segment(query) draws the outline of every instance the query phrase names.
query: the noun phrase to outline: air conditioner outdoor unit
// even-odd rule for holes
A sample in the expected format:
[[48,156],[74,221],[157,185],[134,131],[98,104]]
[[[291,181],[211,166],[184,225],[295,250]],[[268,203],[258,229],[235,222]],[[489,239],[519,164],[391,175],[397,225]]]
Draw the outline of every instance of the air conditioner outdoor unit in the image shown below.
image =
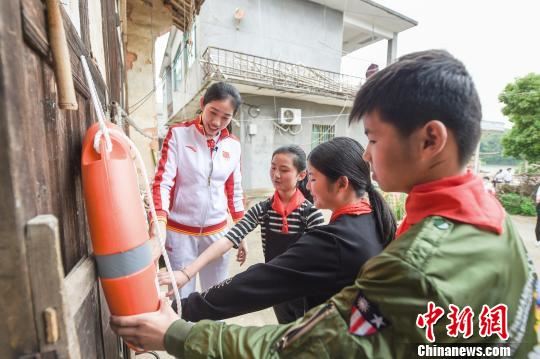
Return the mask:
[[285,108],[281,108],[281,114],[279,120],[279,124],[286,125],[300,125],[301,123],[301,109]]

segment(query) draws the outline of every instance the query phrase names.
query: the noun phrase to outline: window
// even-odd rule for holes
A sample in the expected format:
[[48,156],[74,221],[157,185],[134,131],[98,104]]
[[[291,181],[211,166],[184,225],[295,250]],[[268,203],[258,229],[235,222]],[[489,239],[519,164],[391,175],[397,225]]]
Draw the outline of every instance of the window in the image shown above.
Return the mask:
[[313,124],[312,127],[311,145],[312,149],[318,145],[325,142],[329,141],[335,137],[335,125],[323,125]]
[[181,46],[180,46],[173,62],[173,87],[174,91],[179,91],[183,73],[182,58],[181,54],[182,56]]

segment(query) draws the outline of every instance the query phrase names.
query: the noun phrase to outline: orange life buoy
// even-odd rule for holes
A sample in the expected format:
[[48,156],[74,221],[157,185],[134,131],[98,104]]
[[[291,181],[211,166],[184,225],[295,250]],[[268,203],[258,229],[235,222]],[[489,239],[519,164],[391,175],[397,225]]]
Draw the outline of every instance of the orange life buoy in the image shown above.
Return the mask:
[[[156,272],[152,257],[144,210],[140,197],[136,171],[129,145],[116,131],[109,131],[113,151],[107,152],[104,139],[100,142],[100,154],[94,148],[94,138],[100,128],[98,122],[89,128],[84,139],[82,151],[82,174],[85,202],[89,227],[100,279],[110,311],[114,315],[130,315],[156,311],[160,305],[156,283]],[[119,130],[119,128],[111,123],[107,123],[107,128]]]

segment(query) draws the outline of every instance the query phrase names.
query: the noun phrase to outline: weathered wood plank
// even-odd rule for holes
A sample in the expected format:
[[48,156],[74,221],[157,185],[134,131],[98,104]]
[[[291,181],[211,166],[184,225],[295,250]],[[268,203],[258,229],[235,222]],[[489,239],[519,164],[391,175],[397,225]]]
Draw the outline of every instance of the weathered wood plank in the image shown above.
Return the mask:
[[92,290],[96,283],[95,265],[93,259],[88,257],[79,262],[70,272],[65,278],[65,291],[66,295],[69,299],[69,308],[70,312],[74,313],[78,312],[86,298]]
[[103,290],[101,284],[98,285],[99,293],[99,300],[101,311],[101,319],[102,337],[104,348],[104,354],[105,358],[109,359],[115,359],[119,357],[122,350],[122,345],[119,339],[116,335],[112,330],[109,323],[110,313]]
[[23,28],[23,32],[25,40],[34,50],[41,54],[41,56],[47,58],[48,62],[52,63],[52,57],[49,50],[49,45],[47,37],[45,17],[42,15],[45,10],[45,5],[42,3],[32,3],[32,0],[22,0],[22,8],[21,8]]
[[118,102],[123,106],[125,106],[123,96],[122,97],[124,80],[123,77],[123,68],[122,57],[120,51],[120,45],[117,32],[117,28],[120,24],[119,14],[117,13],[116,4],[112,1],[102,2],[102,24],[104,40],[105,58],[105,62],[107,63],[106,74],[107,82],[110,93],[110,100]]
[[81,96],[76,96],[79,103],[79,111],[75,112],[58,111],[55,105],[56,91],[54,76],[51,70],[47,65],[44,70],[45,94],[44,102],[46,103],[45,120],[49,171],[51,175],[49,185],[51,193],[60,195],[51,195],[51,212],[57,216],[62,224],[61,232],[62,253],[65,273],[69,272],[81,258],[86,257],[90,251],[88,247],[88,233],[82,196],[80,165],[80,157],[82,138],[91,116],[87,114],[89,103]]
[[79,0],[79,13],[81,32],[81,37],[83,45],[86,49],[91,50],[90,33],[89,19],[88,8],[88,0]]
[[27,167],[27,176],[31,179],[27,194],[28,196],[32,196],[34,200],[32,211],[26,212],[29,217],[47,213],[51,213],[49,184],[50,180],[48,163],[49,155],[46,140],[46,134],[43,120],[44,116],[44,109],[46,105],[44,101],[43,64],[39,57],[30,48],[24,47],[25,59],[24,63],[26,76],[24,77],[26,92],[23,98],[34,99],[26,108],[25,114],[20,120],[20,124],[23,130],[23,137],[21,140],[26,144],[27,150],[25,156],[25,164]]
[[[52,65],[52,57],[50,53],[49,44],[47,36],[46,17],[45,9],[43,3],[39,0],[22,0],[23,28],[24,37],[27,44],[35,50],[46,60],[49,65]],[[82,70],[79,58],[83,55],[90,59],[90,50],[79,36],[77,31],[70,21],[69,16],[62,7],[61,9],[70,53],[74,84],[77,91],[82,94],[85,98],[89,99],[90,95]],[[106,104],[107,95],[106,94],[107,90],[106,85],[96,65],[91,61],[89,61],[89,66],[95,81],[98,94],[103,104]]]
[[[51,215],[41,215],[29,220],[26,229],[27,234],[26,240],[29,269],[32,274],[30,278],[35,322],[38,334],[40,352],[56,351],[58,358],[80,358],[79,343],[75,331],[74,319],[69,304],[71,300],[64,288],[64,273],[61,261],[60,245],[57,219]],[[56,342],[50,330],[53,324],[47,325],[43,315],[46,310],[52,311],[58,333]],[[46,340],[50,336],[52,340]]]
[[[88,256],[91,251],[81,185],[80,156],[82,139],[87,128],[95,120],[79,59],[80,54],[88,55],[88,43],[79,37],[64,10],[63,14],[79,107],[79,111],[71,113],[58,111],[56,87],[49,48],[44,7],[41,0],[12,0],[0,2],[0,118],[0,142],[6,147],[6,151],[0,151],[0,160],[9,170],[0,171],[0,273],[0,326],[7,335],[0,335],[0,359],[41,352],[42,358],[55,353],[40,345],[47,337],[43,330],[43,316],[32,310],[32,304],[42,307],[50,300],[49,293],[41,295],[48,288],[53,294],[57,292],[50,282],[53,278],[39,279],[51,274],[38,269],[40,275],[34,276],[34,267],[41,268],[46,265],[35,258],[44,250],[40,246],[44,241],[25,240],[24,227],[28,219],[40,213],[52,213],[59,218],[61,226],[56,229],[61,252],[63,266],[57,277],[69,272],[60,291],[71,302],[63,308],[74,314],[73,328],[66,331],[78,338],[82,357],[116,357],[116,338],[110,332],[106,305],[98,288],[92,263]],[[110,71],[117,84],[118,99],[122,99],[124,81],[120,56],[108,60],[115,63]],[[107,88],[96,66],[88,61],[102,102],[107,103]],[[103,33],[116,40],[115,12]],[[31,287],[40,298],[33,304]],[[58,343],[66,337],[59,326]],[[121,45],[116,43],[117,54]],[[73,309],[71,299],[76,301]]]
[[103,358],[103,350],[100,332],[101,331],[100,324],[98,303],[96,285],[93,286],[89,294],[85,299],[75,317],[76,333],[79,340],[80,350],[84,358],[100,359]]
[[0,241],[0,311],[0,326],[2,333],[0,337],[0,358],[11,358],[35,352],[37,348],[37,334],[34,328],[34,323],[28,270],[25,252],[24,236],[25,212],[30,203],[29,199],[21,198],[28,182],[24,174],[25,167],[21,166],[26,148],[20,139],[22,135],[20,120],[24,115],[27,102],[23,95],[26,91],[23,79],[25,75],[21,12],[20,0],[11,1],[0,1],[0,74],[0,142],[4,148],[0,152],[0,162],[4,168],[0,171]]

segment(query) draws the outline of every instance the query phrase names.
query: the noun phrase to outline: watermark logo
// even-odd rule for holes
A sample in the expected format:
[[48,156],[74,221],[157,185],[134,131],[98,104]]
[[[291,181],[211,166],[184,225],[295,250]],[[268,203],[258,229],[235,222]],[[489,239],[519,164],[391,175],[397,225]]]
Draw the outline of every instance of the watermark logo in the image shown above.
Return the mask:
[[416,322],[417,326],[422,329],[425,328],[426,332],[426,339],[430,342],[435,342],[435,337],[433,327],[437,322],[444,314],[444,310],[442,307],[436,306],[432,301],[428,302],[427,312],[424,314],[418,315]]
[[[506,340],[509,338],[507,317],[508,309],[505,304],[499,304],[492,307],[483,304],[482,310],[478,317],[478,334],[482,337],[489,337],[496,334],[501,340]],[[450,304],[447,316],[449,323],[446,327],[447,335],[454,338],[460,335],[466,339],[472,336],[474,332],[474,313],[471,307],[467,306],[462,309],[453,304]],[[427,340],[432,343],[436,340],[434,329],[434,325],[445,315],[445,309],[434,304],[431,300],[428,304],[426,312],[417,316],[416,324],[418,328],[425,329],[425,335]]]

